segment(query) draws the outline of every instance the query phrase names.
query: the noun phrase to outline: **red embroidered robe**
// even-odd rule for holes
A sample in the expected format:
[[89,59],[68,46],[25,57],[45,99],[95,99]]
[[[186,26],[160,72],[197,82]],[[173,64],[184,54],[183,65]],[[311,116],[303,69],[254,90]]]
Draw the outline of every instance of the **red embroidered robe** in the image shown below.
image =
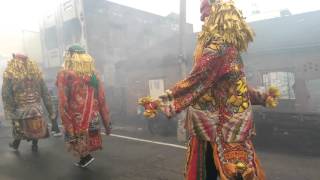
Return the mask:
[[59,103],[59,108],[61,117],[65,132],[65,139],[71,151],[72,151],[77,155],[83,156],[91,152],[102,148],[102,142],[100,130],[101,119],[105,128],[108,128],[109,118],[109,111],[105,99],[105,93],[104,86],[99,77],[97,77],[95,73],[91,76],[81,76],[72,71],[62,70],[58,75],[57,80]]
[[214,151],[214,160],[220,174],[220,179],[225,180],[230,179],[234,174],[236,170],[236,164],[240,162],[246,166],[246,180],[260,179],[264,179],[264,174],[261,168],[252,144],[251,139],[254,133],[254,125],[253,120],[252,105],[265,105],[266,95],[255,90],[247,85],[242,60],[240,54],[237,49],[231,46],[223,45],[217,50],[213,50],[208,47],[204,50],[201,58],[196,61],[192,71],[186,79],[179,82],[172,88],[168,90],[167,96],[162,97],[165,105],[162,109],[169,117],[188,108],[186,127],[189,131],[191,138],[188,151],[188,156],[186,170],[186,179],[191,180],[205,179],[205,154],[207,142],[210,142]]

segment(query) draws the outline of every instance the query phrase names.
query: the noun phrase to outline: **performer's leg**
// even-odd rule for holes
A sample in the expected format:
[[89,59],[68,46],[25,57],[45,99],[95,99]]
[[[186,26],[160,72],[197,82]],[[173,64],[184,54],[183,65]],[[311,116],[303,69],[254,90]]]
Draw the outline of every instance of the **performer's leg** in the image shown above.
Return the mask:
[[60,132],[60,130],[58,126],[57,120],[55,119],[53,119],[52,122],[52,126],[51,131],[58,132]]
[[32,150],[33,152],[37,152],[38,150],[38,140],[37,139],[33,139],[32,142]]
[[58,125],[57,118],[53,119],[52,120],[52,126],[51,131],[54,137],[57,137],[62,136],[62,133],[61,133]]
[[15,150],[18,150],[21,140],[22,139],[15,139],[13,142],[9,143],[9,146]]
[[207,143],[206,160],[206,180],[217,180],[218,178],[218,172],[215,165],[214,160],[213,154],[213,150],[210,142]]
[[23,133],[21,128],[21,124],[20,120],[13,120],[12,123],[12,128],[13,126],[12,133],[12,134],[14,138],[13,142],[9,143],[9,146],[15,150],[18,150],[21,140],[23,137]]

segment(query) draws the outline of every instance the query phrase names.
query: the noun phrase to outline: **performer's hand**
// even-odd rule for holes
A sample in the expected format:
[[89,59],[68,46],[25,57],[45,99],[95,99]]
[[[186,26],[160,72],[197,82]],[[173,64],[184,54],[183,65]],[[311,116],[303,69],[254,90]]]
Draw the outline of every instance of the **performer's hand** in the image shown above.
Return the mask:
[[68,115],[66,114],[68,114],[65,108],[61,107],[59,109],[59,113],[62,121],[66,119],[68,119]]
[[274,86],[271,86],[268,90],[268,95],[274,98],[279,98],[281,94],[279,88]]
[[270,108],[274,108],[277,107],[278,103],[279,103],[280,91],[277,87],[271,86],[273,87],[270,87],[267,94],[266,103],[266,107]]
[[105,133],[106,135],[110,135],[111,133],[112,128],[112,124],[110,122],[107,126],[106,128],[105,126]]

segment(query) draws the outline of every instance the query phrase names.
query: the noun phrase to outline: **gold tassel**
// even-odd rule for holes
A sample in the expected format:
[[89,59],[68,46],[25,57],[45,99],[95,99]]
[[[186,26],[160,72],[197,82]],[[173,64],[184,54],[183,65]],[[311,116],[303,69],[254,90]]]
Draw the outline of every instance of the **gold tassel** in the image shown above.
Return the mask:
[[92,57],[90,55],[86,54],[79,54],[75,53],[71,55],[69,54],[68,54],[65,56],[64,69],[69,70],[71,70],[78,74],[78,75],[85,76],[87,75],[90,76],[93,74],[94,70],[94,61]]
[[6,69],[4,73],[4,78],[11,78],[19,80],[22,80],[26,78],[31,78],[38,79],[42,78],[42,74],[36,62],[33,61],[29,59],[27,60],[13,59],[11,60],[10,60]]
[[229,2],[218,2],[212,6],[212,11],[210,16],[206,18],[205,23],[203,27],[203,31],[200,33],[199,40],[198,44],[195,51],[195,61],[200,57],[199,53],[201,53],[206,45],[204,40],[211,38],[222,44],[228,44],[233,45],[241,52],[246,51],[248,47],[248,43],[253,41],[254,33],[247,23],[245,21],[241,11],[236,8],[233,1]]

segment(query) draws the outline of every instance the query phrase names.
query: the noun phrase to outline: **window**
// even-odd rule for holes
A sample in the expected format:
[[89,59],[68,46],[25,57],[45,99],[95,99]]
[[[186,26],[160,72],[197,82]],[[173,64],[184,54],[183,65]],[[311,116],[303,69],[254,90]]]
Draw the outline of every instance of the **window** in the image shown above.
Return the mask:
[[68,0],[63,3],[63,8],[64,12],[67,12],[73,9],[73,7],[72,0]]
[[276,86],[280,89],[281,93],[281,98],[284,99],[295,99],[293,88],[295,82],[294,73],[290,72],[268,72],[263,75],[263,83],[265,88],[267,88],[271,86]]
[[65,22],[64,21],[63,28],[63,32],[64,44],[67,45],[73,44],[76,43],[80,43],[81,37],[81,25],[79,19],[74,18],[74,19],[69,20]]

